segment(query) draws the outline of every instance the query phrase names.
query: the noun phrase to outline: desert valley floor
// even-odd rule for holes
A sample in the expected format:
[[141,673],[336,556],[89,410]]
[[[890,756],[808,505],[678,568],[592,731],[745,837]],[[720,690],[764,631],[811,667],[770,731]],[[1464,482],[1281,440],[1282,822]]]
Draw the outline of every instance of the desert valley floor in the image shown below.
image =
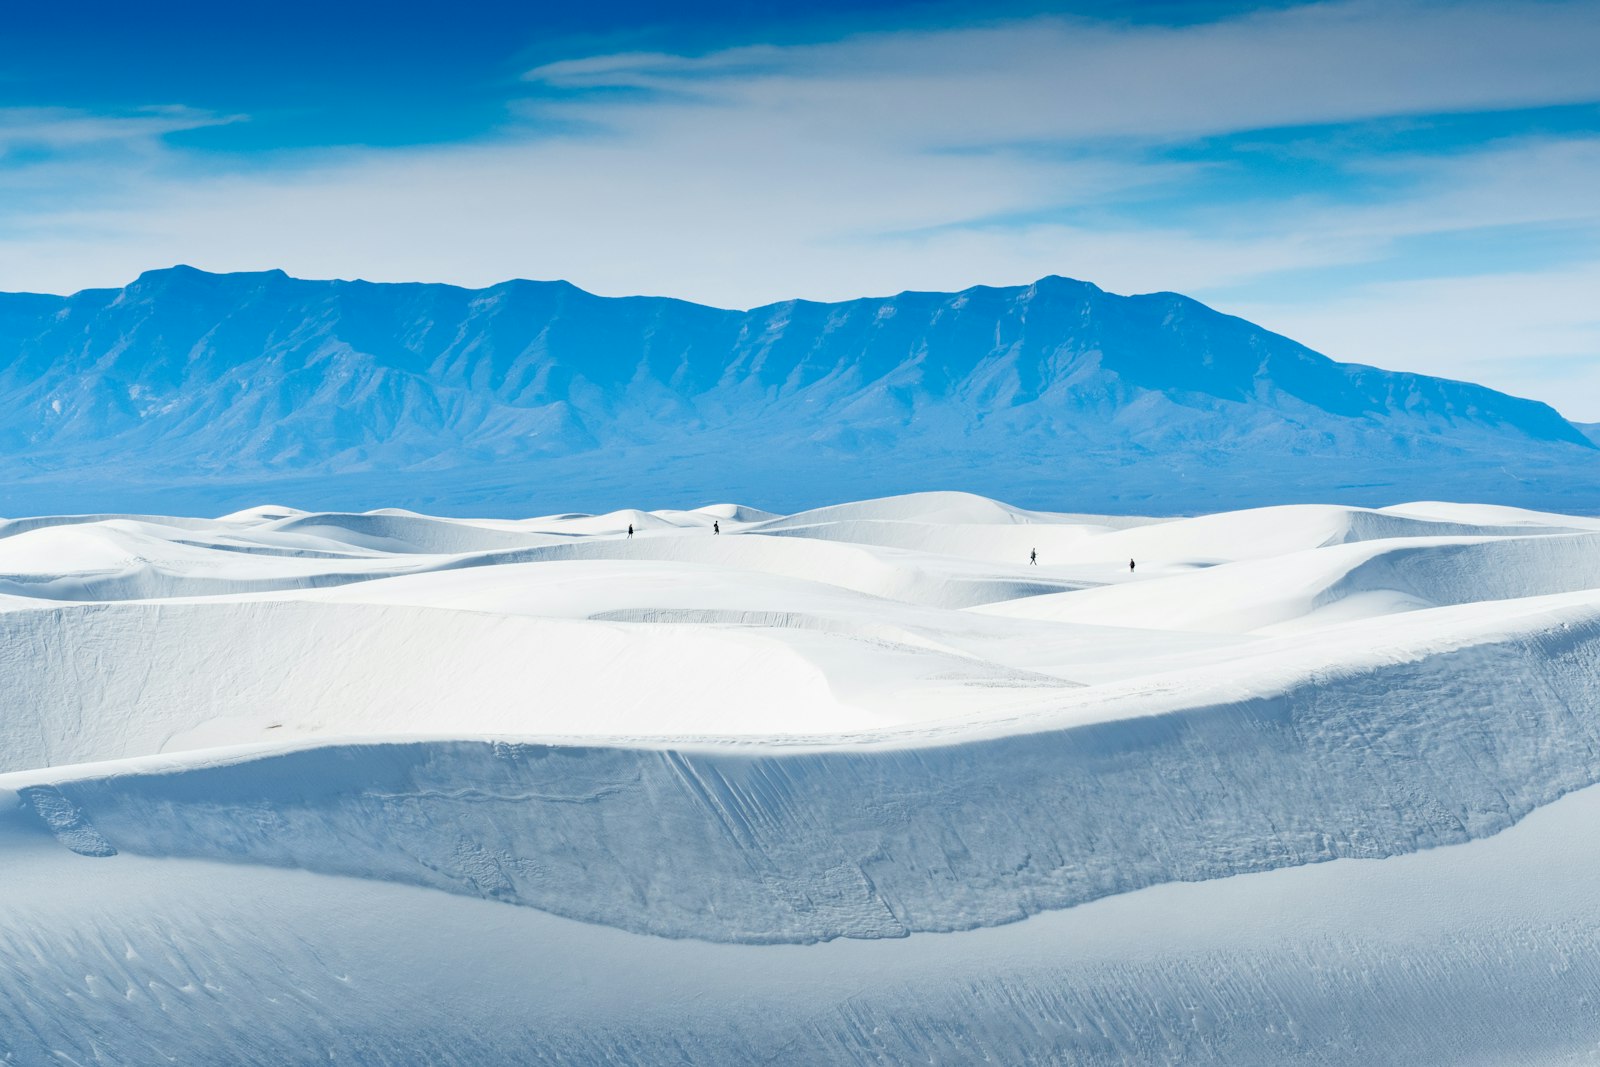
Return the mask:
[[1600,519],[1460,504],[1279,507],[1174,520],[1036,513],[965,494],[919,494],[778,516],[734,506],[493,521],[261,508],[216,519],[74,516],[0,522],[0,1064],[882,1063],[1559,1064],[1600,1059]]

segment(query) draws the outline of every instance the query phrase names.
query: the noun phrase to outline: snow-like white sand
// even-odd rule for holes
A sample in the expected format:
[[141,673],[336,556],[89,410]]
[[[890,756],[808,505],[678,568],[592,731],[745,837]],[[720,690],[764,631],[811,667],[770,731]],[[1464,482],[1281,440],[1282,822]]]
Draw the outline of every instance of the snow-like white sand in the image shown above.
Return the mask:
[[0,1062],[492,1063],[777,1062],[1569,1063],[1600,1058],[1600,847],[1585,830],[1599,812],[1600,520],[1455,504],[1283,507],[1173,520],[1036,513],[961,494],[921,494],[780,517],[737,507],[467,522],[396,511],[322,515],[269,506],[220,518],[56,517],[0,525]]

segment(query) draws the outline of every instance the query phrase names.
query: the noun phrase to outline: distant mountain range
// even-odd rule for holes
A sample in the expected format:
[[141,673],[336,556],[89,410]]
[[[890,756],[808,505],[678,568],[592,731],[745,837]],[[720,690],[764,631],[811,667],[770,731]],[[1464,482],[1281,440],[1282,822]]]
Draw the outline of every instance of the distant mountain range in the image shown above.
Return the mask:
[[1286,338],[1173,293],[1120,297],[1084,282],[1049,276],[1029,286],[722,310],[659,297],[601,298],[563,282],[513,281],[476,291],[445,285],[296,280],[279,271],[220,275],[179,267],[145,273],[126,288],[61,295],[0,294],[0,511],[219,511],[270,500],[310,508],[411,507],[439,512],[501,514],[686,505],[729,499],[785,511],[831,500],[934,488],[962,489],[1055,510],[1175,513],[1304,500],[1380,504],[1420,498],[1460,498],[1587,511],[1600,510],[1600,448],[1549,406],[1466,383],[1334,362]]

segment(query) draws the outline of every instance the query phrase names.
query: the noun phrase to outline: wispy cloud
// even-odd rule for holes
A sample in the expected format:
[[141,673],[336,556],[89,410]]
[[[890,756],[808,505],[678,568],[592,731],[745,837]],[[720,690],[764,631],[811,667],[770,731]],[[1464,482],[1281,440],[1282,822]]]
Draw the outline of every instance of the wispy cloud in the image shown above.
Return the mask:
[[1362,284],[1315,299],[1259,303],[1241,302],[1232,310],[1314,346],[1339,353],[1346,359],[1479,381],[1513,393],[1545,399],[1571,418],[1600,422],[1600,310],[1594,298],[1600,291],[1600,260],[1538,271]]
[[[6,241],[5,250],[15,256],[21,251],[10,246],[10,239],[24,232],[48,240],[74,233],[71,217],[83,212],[110,213],[133,208],[139,201],[131,190],[160,176],[175,187],[188,183],[195,170],[166,140],[172,135],[243,120],[241,116],[223,116],[181,106],[140,107],[116,114],[92,114],[65,108],[0,108],[0,240]],[[12,272],[32,271],[28,262],[16,259]],[[122,225],[114,223],[104,233],[113,239],[121,233]]]
[[219,116],[183,106],[156,106],[136,109],[119,115],[88,114],[67,108],[0,108],[0,152],[11,152],[20,148],[58,150],[90,146],[101,149],[117,145],[148,145],[169,134],[239,120],[240,116]]
[[[1192,27],[1120,26],[1083,20],[1040,18],[1014,24],[934,32],[873,34],[834,43],[788,48],[750,47],[691,57],[647,53],[592,57],[549,64],[528,73],[530,81],[568,90],[641,89],[762,115],[771,122],[825,127],[833,136],[863,135],[930,144],[1003,144],[1016,141],[1113,137],[1185,138],[1223,131],[1398,115],[1592,101],[1600,97],[1600,14],[1593,3],[1355,2],[1313,4]],[[649,125],[650,108],[603,97],[551,105],[623,127]]]

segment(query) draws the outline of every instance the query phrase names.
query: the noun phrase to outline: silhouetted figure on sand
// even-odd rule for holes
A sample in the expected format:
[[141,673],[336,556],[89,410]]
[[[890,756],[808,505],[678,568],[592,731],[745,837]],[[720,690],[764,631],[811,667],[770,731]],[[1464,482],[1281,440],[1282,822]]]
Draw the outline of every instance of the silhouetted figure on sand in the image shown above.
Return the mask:
[[720,535],[720,523],[718,520],[714,520],[713,527],[713,531],[714,535]]
[[1129,563],[1129,569],[1131,574],[1135,569],[1135,561],[1130,558]]
[[1030,549],[1030,565],[1036,565],[1037,559],[1037,554],[1036,549]]
[[630,523],[627,529],[627,536],[630,540],[634,534],[634,526]]

